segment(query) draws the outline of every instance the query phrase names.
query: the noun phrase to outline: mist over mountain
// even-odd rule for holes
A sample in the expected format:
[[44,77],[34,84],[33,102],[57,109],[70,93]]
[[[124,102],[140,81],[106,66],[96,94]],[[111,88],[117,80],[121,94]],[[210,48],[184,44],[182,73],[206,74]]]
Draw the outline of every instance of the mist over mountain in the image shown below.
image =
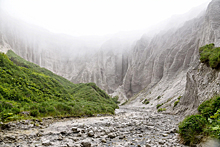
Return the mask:
[[[218,10],[219,0],[212,0],[207,9],[207,4],[202,5],[183,15],[177,15],[149,29],[137,31],[125,32],[103,36],[90,36],[74,37],[69,35],[52,33],[40,27],[26,23],[11,16],[2,11],[0,15],[0,38],[1,50],[6,52],[8,48],[27,60],[33,62],[52,71],[57,74],[62,76],[74,83],[84,83],[93,82],[110,94],[115,95],[119,95],[121,104],[129,99],[131,105],[136,106],[141,106],[142,102],[145,98],[152,101],[152,108],[159,103],[155,100],[158,96],[162,97],[159,102],[162,103],[172,99],[165,105],[169,108],[168,111],[173,111],[170,105],[180,96],[184,96],[188,90],[186,85],[189,83],[190,70],[198,68],[199,60],[199,55],[198,48],[209,43],[214,43],[220,47],[219,34],[219,15],[220,11]],[[188,101],[183,99],[180,104],[185,104],[182,101]],[[200,99],[195,101],[196,105]],[[205,93],[206,89],[201,93]],[[213,95],[210,92],[209,96]]]

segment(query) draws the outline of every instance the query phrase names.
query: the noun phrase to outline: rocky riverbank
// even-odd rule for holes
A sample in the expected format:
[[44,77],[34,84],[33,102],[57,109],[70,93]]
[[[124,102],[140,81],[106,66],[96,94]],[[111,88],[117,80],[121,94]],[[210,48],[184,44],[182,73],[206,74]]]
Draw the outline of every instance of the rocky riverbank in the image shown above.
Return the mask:
[[139,108],[131,109],[124,107],[120,107],[122,108],[116,110],[116,116],[111,116],[99,117],[72,119],[74,118],[67,118],[59,120],[55,120],[49,118],[41,122],[28,120],[14,123],[10,123],[5,127],[8,127],[0,132],[0,147],[10,147],[14,146],[18,147],[39,147],[48,146],[55,147],[53,146],[66,147],[88,147],[92,146],[97,147],[111,147],[109,146],[118,147],[144,147],[161,146],[165,147],[180,146],[184,146],[179,143],[180,141],[176,132],[177,125],[181,119],[179,116],[166,114],[155,113],[150,110],[146,109]]

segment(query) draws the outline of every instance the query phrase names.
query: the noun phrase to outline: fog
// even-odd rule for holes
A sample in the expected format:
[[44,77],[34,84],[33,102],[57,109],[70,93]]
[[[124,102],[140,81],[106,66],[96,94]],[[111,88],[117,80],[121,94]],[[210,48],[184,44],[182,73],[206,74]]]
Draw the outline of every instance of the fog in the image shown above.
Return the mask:
[[187,12],[193,8],[203,4],[212,1],[210,0],[109,0],[107,1],[99,0],[34,0],[2,0],[1,7],[9,14],[27,22],[43,27],[51,31],[51,32],[69,34],[75,36],[96,35],[100,35],[113,34],[118,32],[125,31],[141,30],[149,28],[167,19],[169,19],[176,15],[182,14]]

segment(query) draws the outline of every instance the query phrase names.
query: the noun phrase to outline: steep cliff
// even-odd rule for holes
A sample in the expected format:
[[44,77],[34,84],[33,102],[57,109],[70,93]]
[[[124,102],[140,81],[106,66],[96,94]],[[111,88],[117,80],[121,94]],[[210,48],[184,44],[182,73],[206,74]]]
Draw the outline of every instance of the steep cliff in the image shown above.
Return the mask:
[[[202,103],[204,101],[216,95],[219,95],[220,88],[219,83],[220,73],[218,69],[212,69],[211,67],[207,67],[207,65],[202,63],[198,60],[196,60],[195,64],[189,70],[187,74],[187,80],[185,88],[185,93],[183,97],[180,101],[180,108],[178,108],[177,112],[181,112],[185,114],[191,114],[197,111],[197,109],[198,105]],[[220,10],[219,12],[220,5],[220,1],[218,0],[214,0],[209,4],[205,17],[205,21],[203,26],[200,44],[201,46],[210,43],[214,43],[216,47],[217,46],[220,46]],[[198,50],[197,53],[198,55]]]
[[[199,61],[199,47],[213,42],[216,46],[220,46],[220,36],[219,32],[220,18],[220,13],[219,9],[220,5],[220,0],[213,0],[209,5],[205,13],[198,18],[188,21],[180,28],[175,31],[171,30],[164,34],[166,36],[158,36],[157,39],[153,40],[145,51],[146,62],[144,67],[143,64],[141,70],[143,70],[146,65],[146,71],[136,73],[146,73],[144,74],[135,76],[131,74],[130,79],[135,78],[139,78],[142,83],[147,86],[144,90],[134,97],[135,100],[130,103],[134,106],[140,106],[143,99],[148,99],[152,105],[151,105],[154,109],[157,104],[163,104],[163,107],[167,108],[167,111],[178,113],[182,113],[186,115],[194,113],[197,111],[197,107],[204,101],[219,93],[219,71],[208,67]],[[174,104],[180,96],[184,96],[180,100],[179,104],[174,108]],[[129,89],[132,90],[132,86],[137,86],[131,82]],[[134,63],[133,68],[138,67],[135,65]],[[138,70],[136,68],[133,73]],[[145,78],[141,79],[142,75]]]

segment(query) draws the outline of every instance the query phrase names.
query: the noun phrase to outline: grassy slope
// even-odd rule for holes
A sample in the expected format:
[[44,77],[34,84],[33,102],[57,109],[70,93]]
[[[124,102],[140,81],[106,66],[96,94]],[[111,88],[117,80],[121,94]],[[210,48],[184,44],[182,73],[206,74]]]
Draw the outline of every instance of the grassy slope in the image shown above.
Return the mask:
[[[12,51],[8,51],[7,55],[1,53],[0,56],[0,115],[1,121],[8,121],[30,117],[60,116],[81,116],[85,115],[89,116],[94,114],[103,113],[114,113],[114,109],[118,107],[109,95],[108,95],[102,90],[93,83],[83,84],[74,84],[70,82],[64,78],[59,76],[44,68],[42,68],[35,64],[29,62],[18,56],[14,53]],[[21,112],[26,112],[30,115],[25,115]]]

